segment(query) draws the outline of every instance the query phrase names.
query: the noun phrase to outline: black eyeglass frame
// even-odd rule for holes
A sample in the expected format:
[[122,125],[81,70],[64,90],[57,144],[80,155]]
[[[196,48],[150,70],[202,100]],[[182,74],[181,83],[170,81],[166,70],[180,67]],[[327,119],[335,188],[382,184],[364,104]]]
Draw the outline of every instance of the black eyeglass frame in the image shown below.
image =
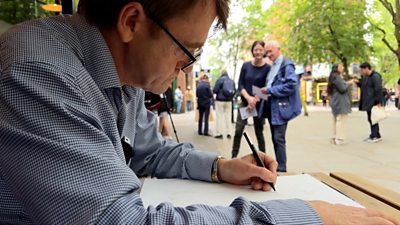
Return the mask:
[[183,70],[182,71],[193,65],[194,63],[198,61],[203,51],[202,48],[199,48],[199,49],[194,55],[182,44],[175,38],[161,22],[150,10],[145,10],[151,20],[165,32],[181,50],[187,55],[190,60],[189,62],[179,69]]

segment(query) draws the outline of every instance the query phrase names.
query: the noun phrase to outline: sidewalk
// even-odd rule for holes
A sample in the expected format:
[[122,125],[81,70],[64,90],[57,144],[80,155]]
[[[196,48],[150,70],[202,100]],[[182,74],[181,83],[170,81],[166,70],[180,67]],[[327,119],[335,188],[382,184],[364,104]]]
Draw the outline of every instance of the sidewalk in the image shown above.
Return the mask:
[[[380,127],[383,141],[375,144],[362,142],[369,134],[369,126],[365,112],[360,112],[354,109],[353,113],[349,115],[348,122],[347,144],[340,146],[336,146],[329,143],[332,127],[332,117],[329,106],[325,108],[319,107],[309,107],[310,117],[300,116],[289,123],[287,135],[288,172],[322,172],[326,173],[333,172],[350,172],[358,175],[374,183],[400,193],[400,112],[389,106],[390,117],[384,121],[380,123]],[[231,156],[232,139],[216,139],[212,137],[197,136],[197,124],[194,119],[194,112],[190,112],[183,114],[172,114],[180,141],[183,142],[191,142],[198,148],[214,152],[228,158]],[[267,152],[274,156],[268,122],[266,123],[264,131],[266,140]],[[242,141],[239,156],[251,153],[244,140]],[[255,143],[256,141],[253,126],[247,126],[246,130]],[[214,129],[214,123],[210,123],[211,133]]]

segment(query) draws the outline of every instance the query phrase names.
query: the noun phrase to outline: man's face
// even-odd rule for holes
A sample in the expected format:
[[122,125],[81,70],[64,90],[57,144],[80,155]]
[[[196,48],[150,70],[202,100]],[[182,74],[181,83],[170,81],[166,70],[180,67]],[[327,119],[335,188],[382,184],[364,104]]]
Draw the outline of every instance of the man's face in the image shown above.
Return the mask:
[[367,68],[361,68],[361,72],[362,74],[367,76],[371,74],[370,73],[371,71]]
[[265,47],[265,49],[267,56],[270,60],[274,62],[280,55],[281,54],[280,50],[281,49],[275,46],[276,45],[267,44]]
[[[148,32],[145,31],[139,34],[137,38],[127,47],[129,52],[126,56],[129,60],[124,70],[134,79],[129,83],[134,86],[140,87],[154,93],[160,93],[164,92],[181,71],[180,69],[188,62],[188,57],[176,43],[162,30],[158,28],[151,18],[147,17]],[[215,4],[213,4],[208,0],[206,5],[202,0],[198,4],[184,14],[178,15],[164,22],[163,25],[181,44],[193,54],[195,50],[203,46],[207,38],[209,29],[216,16]],[[155,28],[157,34],[151,33],[150,30]]]

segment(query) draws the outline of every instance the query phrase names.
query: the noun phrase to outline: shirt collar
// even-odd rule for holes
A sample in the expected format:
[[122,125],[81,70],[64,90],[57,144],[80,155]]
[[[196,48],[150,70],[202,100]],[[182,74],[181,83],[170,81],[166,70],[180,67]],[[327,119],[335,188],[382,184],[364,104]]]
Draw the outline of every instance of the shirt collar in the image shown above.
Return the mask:
[[281,55],[273,62],[273,66],[274,65],[280,66],[283,61],[283,55]]
[[80,41],[83,58],[82,60],[84,65],[88,72],[96,83],[101,89],[114,88],[114,87],[121,88],[121,85],[118,73],[111,53],[100,31],[96,26],[89,24],[83,16],[76,13],[72,17],[72,22]]

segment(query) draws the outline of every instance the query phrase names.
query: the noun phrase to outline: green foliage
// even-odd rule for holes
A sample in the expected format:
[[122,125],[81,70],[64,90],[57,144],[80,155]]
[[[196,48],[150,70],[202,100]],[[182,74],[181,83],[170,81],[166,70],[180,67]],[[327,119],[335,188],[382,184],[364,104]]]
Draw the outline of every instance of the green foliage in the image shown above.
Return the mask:
[[288,46],[290,34],[292,31],[293,26],[290,21],[290,19],[293,15],[292,5],[290,1],[282,0],[276,0],[273,5],[269,8],[265,14],[267,15],[266,22],[267,20],[266,32],[267,30],[267,38],[271,40],[275,40],[280,42],[282,47],[281,51],[282,51],[285,56],[291,57],[292,53],[289,51]]
[[33,1],[25,0],[0,0],[0,19],[12,24],[15,24],[35,17],[35,6]]
[[364,38],[368,31],[365,27],[367,20],[364,13],[366,8],[365,1],[339,0],[295,0],[292,1],[293,13],[288,22],[293,26],[288,42],[290,51],[293,57],[297,62],[306,64],[316,62],[321,62],[325,61],[332,62],[340,62],[346,66],[351,62],[368,59],[370,47]]
[[35,18],[37,18],[51,15],[51,13],[45,11],[41,8],[41,4],[33,0],[0,0],[0,20],[3,20],[10,24],[14,24],[18,23]]
[[[392,17],[388,10],[383,6],[380,1],[375,1],[372,7],[367,11],[368,18],[371,25],[371,33],[373,36],[373,55],[376,60],[376,70],[381,73],[386,86],[393,88],[397,85],[397,80],[399,79],[398,60],[397,56],[387,46],[384,41],[385,41],[395,50],[396,42],[397,44],[395,33],[395,27],[392,21]],[[394,1],[387,1],[394,7]]]
[[[221,33],[217,36],[212,38],[209,42],[210,46],[213,48],[213,52],[209,58],[209,65],[213,68],[212,73],[218,77],[221,70],[230,68],[236,72],[238,61],[241,59],[245,59],[245,53],[247,53],[251,45],[254,40],[262,40],[266,32],[266,14],[262,7],[263,1],[257,0],[252,1],[248,0],[241,1],[237,0],[238,1],[232,1],[232,8],[241,9],[244,11],[237,12],[235,20],[230,19],[228,28],[226,33]],[[229,75],[234,78],[238,75],[234,72],[235,73]],[[238,16],[238,14],[243,14],[243,17]]]
[[239,22],[229,23],[228,34],[223,34],[210,43],[216,50],[210,60],[210,64],[219,69],[229,66],[234,66],[238,59],[245,54],[254,40],[271,39],[281,41],[283,53],[292,58],[298,63],[307,64],[327,61],[332,62],[340,62],[347,66],[352,62],[367,60],[371,54],[371,47],[372,43],[368,43],[365,38],[368,34],[367,19],[365,15],[366,1],[340,0],[275,0],[270,8],[263,7],[264,1],[258,0],[233,1],[244,10],[244,16]]
[[268,30],[267,20],[268,14],[265,12],[268,10],[264,9],[263,3],[265,5],[264,1],[259,0],[255,0],[253,1],[243,1],[243,6],[245,13],[246,11],[246,16],[242,19],[248,24],[247,43],[248,43],[246,47],[249,49],[254,40],[263,40]]

